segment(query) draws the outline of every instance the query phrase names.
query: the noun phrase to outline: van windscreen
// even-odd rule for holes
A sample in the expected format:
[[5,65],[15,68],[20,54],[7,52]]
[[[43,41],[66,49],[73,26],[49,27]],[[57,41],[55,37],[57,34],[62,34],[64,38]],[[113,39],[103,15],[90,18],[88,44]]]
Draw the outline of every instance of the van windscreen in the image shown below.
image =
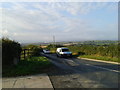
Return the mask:
[[68,49],[62,49],[62,52],[70,51]]

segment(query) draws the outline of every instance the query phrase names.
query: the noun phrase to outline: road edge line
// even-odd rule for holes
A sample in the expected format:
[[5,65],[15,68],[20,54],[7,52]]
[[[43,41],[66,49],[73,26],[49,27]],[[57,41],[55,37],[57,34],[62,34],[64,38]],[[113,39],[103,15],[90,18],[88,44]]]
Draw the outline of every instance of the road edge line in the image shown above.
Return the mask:
[[106,63],[115,64],[120,65],[120,63],[117,62],[107,61],[100,60],[87,58],[82,58],[78,57],[78,59],[83,59],[91,61],[103,62]]

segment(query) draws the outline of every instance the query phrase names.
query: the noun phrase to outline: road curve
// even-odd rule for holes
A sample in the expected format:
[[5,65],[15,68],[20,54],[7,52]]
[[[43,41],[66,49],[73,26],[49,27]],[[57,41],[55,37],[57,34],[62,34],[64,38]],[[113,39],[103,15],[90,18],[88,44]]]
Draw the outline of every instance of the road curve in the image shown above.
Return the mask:
[[118,83],[119,83],[118,77],[119,73],[120,73],[118,69],[119,65],[107,63],[102,62],[90,61],[84,59],[70,58],[59,58],[54,54],[41,54],[49,58],[53,64],[59,68],[58,72],[56,73],[52,72],[54,73],[49,74],[50,77],[53,84],[55,88],[117,88],[119,87]]

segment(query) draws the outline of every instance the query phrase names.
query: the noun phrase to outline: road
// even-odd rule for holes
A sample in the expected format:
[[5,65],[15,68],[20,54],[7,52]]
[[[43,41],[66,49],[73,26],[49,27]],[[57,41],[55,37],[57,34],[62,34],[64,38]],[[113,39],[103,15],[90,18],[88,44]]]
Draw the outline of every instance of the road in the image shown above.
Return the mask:
[[93,61],[83,59],[71,58],[59,58],[54,54],[42,54],[45,56],[49,58],[52,63],[56,66],[56,70],[54,70],[50,73],[49,74],[50,79],[55,89],[56,88],[117,88],[119,87],[118,83],[119,83],[118,77],[119,73],[120,73],[118,69],[119,65],[115,64],[106,63]]

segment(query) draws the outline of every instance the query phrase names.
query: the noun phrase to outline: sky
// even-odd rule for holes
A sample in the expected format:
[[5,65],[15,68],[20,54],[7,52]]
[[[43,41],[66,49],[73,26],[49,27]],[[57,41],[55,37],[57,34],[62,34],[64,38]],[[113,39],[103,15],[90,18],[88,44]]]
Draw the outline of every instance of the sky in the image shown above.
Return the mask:
[[2,23],[0,27],[0,37],[7,37],[11,39],[22,43],[43,42],[52,42],[53,40],[53,36],[55,36],[55,40],[56,42],[65,41],[76,41],[97,40],[118,40],[118,3],[116,2],[2,2],[0,6],[0,21],[2,21]]

